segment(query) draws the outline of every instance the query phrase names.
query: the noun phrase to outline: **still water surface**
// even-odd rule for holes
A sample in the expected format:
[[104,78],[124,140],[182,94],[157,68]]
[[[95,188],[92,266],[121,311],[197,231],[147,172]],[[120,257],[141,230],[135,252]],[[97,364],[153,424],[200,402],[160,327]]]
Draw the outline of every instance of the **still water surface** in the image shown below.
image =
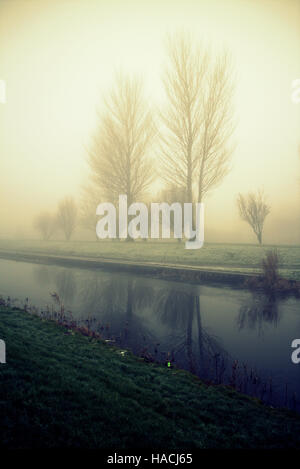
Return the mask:
[[147,356],[165,363],[169,361],[177,366],[187,369],[209,381],[230,383],[242,391],[255,395],[272,404],[300,408],[300,366],[291,362],[291,341],[300,337],[300,301],[292,298],[281,300],[243,290],[235,290],[228,287],[205,286],[154,279],[122,273],[108,272],[102,269],[87,269],[11,261],[0,259],[0,295],[16,299],[16,305],[22,305],[28,296],[30,304],[43,309],[54,304],[50,294],[56,291],[67,310],[71,311],[76,320],[92,319],[92,327],[100,332],[104,338],[113,340],[121,347],[130,349],[137,354]]

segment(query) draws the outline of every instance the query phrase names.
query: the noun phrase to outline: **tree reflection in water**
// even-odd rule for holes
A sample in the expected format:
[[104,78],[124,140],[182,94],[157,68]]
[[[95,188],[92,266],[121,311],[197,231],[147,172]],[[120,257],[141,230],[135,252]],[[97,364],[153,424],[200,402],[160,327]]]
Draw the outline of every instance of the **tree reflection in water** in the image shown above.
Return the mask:
[[34,278],[37,284],[42,287],[49,286],[49,289],[53,290],[57,293],[64,304],[70,305],[75,297],[77,292],[77,288],[75,274],[71,269],[63,268],[58,269],[54,271],[49,266],[43,265],[39,265],[34,267],[33,274]]
[[138,279],[126,276],[117,276],[101,273],[101,276],[95,275],[88,276],[85,280],[80,289],[80,300],[83,308],[92,316],[96,318],[96,328],[105,338],[116,341],[118,345],[129,348],[135,353],[141,353],[150,345],[155,342],[155,337],[147,325],[145,318],[139,314],[141,308],[149,304],[153,296],[153,292],[140,283]]
[[171,289],[167,290],[161,290],[158,295],[154,311],[163,324],[167,324],[171,331],[171,333],[166,341],[171,350],[171,355],[175,363],[204,378],[212,380],[216,382],[221,382],[228,360],[228,354],[221,346],[217,338],[208,333],[202,324],[199,287],[198,287],[189,292]]
[[[102,271],[79,271],[74,274],[73,270],[65,268],[54,271],[45,266],[37,266],[35,276],[41,285],[53,283],[63,305],[68,309],[72,309],[71,305],[75,305],[75,311],[72,310],[74,318],[81,323],[88,323],[90,327],[100,333],[102,337],[116,342],[119,346],[130,349],[135,353],[153,359],[163,361],[170,361],[200,376],[220,382],[226,366],[228,355],[222,348],[216,338],[211,335],[203,328],[201,314],[199,288],[194,288],[190,292],[172,287],[162,288],[160,283],[152,285],[142,279],[125,275],[116,275]],[[153,315],[159,320],[158,324],[153,325]]]
[[248,328],[251,329],[257,329],[259,334],[263,334],[265,325],[272,325],[276,328],[280,321],[280,315],[278,311],[278,300],[275,294],[253,293],[250,299],[247,299],[241,306],[236,320],[239,330]]
[[[37,266],[34,273],[36,280],[40,286],[48,286],[56,289],[61,301],[67,309],[71,309],[74,319],[82,323],[87,323],[105,339],[113,340],[118,346],[132,350],[135,354],[144,356],[150,360],[169,361],[181,368],[185,368],[208,382],[228,384],[243,392],[254,395],[268,402],[272,402],[274,398],[272,383],[264,378],[246,364],[233,360],[223,348],[218,338],[214,336],[203,326],[201,306],[201,286],[184,285],[178,286],[173,283],[157,282],[148,282],[143,278],[111,273],[100,270],[74,270],[66,268],[55,269],[45,266]],[[278,326],[280,319],[276,295],[256,293],[246,300],[240,307],[236,320],[239,330],[248,328],[257,329],[261,335],[267,325]]]
[[55,275],[55,282],[56,290],[59,295],[63,300],[64,304],[70,304],[75,296],[76,294],[76,282],[74,273],[68,269],[59,271]]

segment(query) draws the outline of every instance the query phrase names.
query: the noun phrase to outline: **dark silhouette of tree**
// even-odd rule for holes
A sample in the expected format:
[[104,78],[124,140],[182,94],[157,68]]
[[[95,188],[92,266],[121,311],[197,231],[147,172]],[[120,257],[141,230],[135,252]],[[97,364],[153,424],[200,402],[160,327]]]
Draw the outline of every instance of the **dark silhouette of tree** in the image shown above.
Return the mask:
[[266,204],[265,197],[262,191],[258,191],[255,193],[251,192],[245,195],[239,194],[237,200],[238,207],[240,216],[242,220],[246,222],[250,225],[254,232],[260,245],[262,244],[262,234],[265,220],[267,216],[270,212],[270,207]]

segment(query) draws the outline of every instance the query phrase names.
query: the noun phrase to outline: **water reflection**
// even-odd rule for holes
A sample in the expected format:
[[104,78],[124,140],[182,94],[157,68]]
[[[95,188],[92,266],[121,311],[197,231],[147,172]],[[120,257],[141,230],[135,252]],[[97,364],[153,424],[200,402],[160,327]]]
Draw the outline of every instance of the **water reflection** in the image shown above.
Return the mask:
[[43,287],[44,286],[50,283],[51,271],[50,271],[48,266],[44,265],[36,265],[38,266],[34,266],[33,272],[33,276],[34,280],[37,284],[38,285]]
[[73,271],[69,269],[61,269],[54,272],[48,266],[42,265],[34,266],[33,275],[34,279],[38,285],[42,287],[47,286],[53,285],[52,289],[54,288],[56,292],[65,304],[71,303],[76,295],[76,282],[75,275]]
[[280,321],[280,316],[278,308],[278,299],[275,294],[252,293],[250,299],[246,299],[240,308],[237,318],[238,329],[240,330],[248,328],[251,329],[257,329],[259,335],[263,334],[266,325],[272,325],[276,328]]
[[141,352],[145,347],[145,343],[155,341],[154,337],[146,323],[145,318],[138,314],[139,309],[145,306],[150,300],[150,293],[136,280],[130,277],[120,276],[116,278],[107,274],[99,276],[89,273],[80,284],[77,297],[80,305],[81,311],[85,311],[91,317],[96,319],[96,328],[102,335],[115,341],[123,347],[128,347],[135,353]]
[[252,393],[261,398],[274,393],[273,383],[277,380],[279,388],[284,389],[287,382],[291,393],[299,389],[298,370],[291,362],[288,348],[291,339],[296,337],[299,324],[299,302],[279,299],[275,296],[228,289],[164,281],[98,270],[69,268],[2,261],[3,279],[2,283],[3,293],[17,295],[21,300],[28,296],[31,304],[44,308],[50,301],[50,292],[57,292],[66,311],[72,311],[74,319],[82,323],[86,322],[104,338],[114,341],[120,347],[130,349],[138,355],[165,363],[169,361],[179,367],[187,369],[209,382],[230,384],[243,392]]
[[63,298],[65,303],[67,304],[71,302],[74,297],[76,293],[76,283],[74,274],[75,273],[64,270],[59,272],[55,275],[55,282],[56,290],[60,297]]
[[163,290],[159,292],[154,310],[155,313],[163,324],[167,324],[171,333],[169,337],[168,344],[172,352],[172,359],[177,363],[202,377],[219,381],[226,368],[226,364],[228,360],[228,353],[223,349],[219,340],[211,335],[203,326],[202,321],[200,303],[201,291],[198,287],[189,292],[171,289],[167,291]]
[[72,269],[61,269],[53,270],[46,266],[36,266],[34,276],[40,285],[48,286],[52,284],[65,308],[72,311],[75,319],[85,321],[88,317],[94,325],[94,329],[101,333],[103,337],[114,341],[122,347],[131,349],[135,353],[157,360],[171,362],[203,377],[220,381],[225,370],[228,359],[228,354],[222,347],[219,339],[213,336],[203,327],[201,315],[201,292],[199,287],[191,287],[188,292],[183,289],[164,288],[158,283],[152,285],[139,278],[123,275],[115,275],[105,272],[85,271],[83,275],[75,275]]

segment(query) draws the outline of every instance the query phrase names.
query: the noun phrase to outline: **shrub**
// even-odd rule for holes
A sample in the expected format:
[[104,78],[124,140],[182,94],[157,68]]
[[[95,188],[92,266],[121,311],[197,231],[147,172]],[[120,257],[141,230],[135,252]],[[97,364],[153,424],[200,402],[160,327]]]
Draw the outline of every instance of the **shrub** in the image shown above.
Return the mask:
[[279,278],[279,274],[278,270],[279,266],[279,257],[276,249],[273,249],[268,251],[262,261],[262,265],[263,279],[265,286],[269,289],[274,289],[276,286],[278,282]]

